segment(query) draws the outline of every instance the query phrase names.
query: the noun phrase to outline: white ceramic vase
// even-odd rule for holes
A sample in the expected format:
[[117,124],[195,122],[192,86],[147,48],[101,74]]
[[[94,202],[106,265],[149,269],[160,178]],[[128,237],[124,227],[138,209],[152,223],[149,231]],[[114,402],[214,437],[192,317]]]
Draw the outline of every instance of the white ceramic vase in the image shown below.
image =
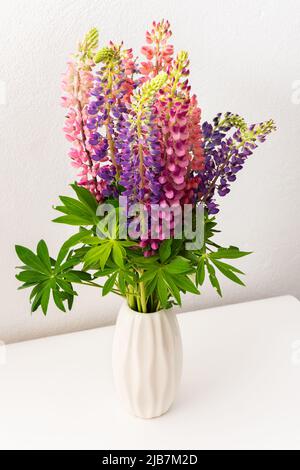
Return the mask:
[[166,412],[172,404],[176,395],[181,377],[182,365],[182,346],[180,332],[176,314],[169,310],[146,314],[136,312],[131,310],[125,302],[119,312],[115,332],[113,347],[113,371],[116,388],[119,395],[126,408],[130,413],[142,418],[151,418],[159,416]]

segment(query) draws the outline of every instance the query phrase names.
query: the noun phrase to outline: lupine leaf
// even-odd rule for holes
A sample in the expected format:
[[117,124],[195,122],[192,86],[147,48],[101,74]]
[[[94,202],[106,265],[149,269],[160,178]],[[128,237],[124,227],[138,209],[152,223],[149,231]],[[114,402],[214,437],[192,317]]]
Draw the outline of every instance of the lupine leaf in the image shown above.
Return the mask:
[[214,264],[222,274],[234,282],[240,285],[245,286],[245,285],[237,275],[229,269],[224,267],[224,265],[216,260],[211,259]]
[[47,284],[43,290],[43,292],[41,298],[41,304],[42,310],[45,316],[47,314],[47,310],[49,302],[50,293],[51,287],[50,289],[50,284],[51,283]]
[[213,266],[206,260],[206,264],[209,275],[209,278],[212,285],[216,290],[221,297],[222,297],[222,294],[219,282],[215,274],[215,270]]
[[190,292],[194,294],[198,294],[199,296],[200,292],[199,291],[191,280],[186,275],[182,274],[179,274],[173,277],[174,281],[180,290]]
[[88,266],[100,264],[101,269],[103,270],[110,255],[112,248],[112,244],[109,242],[105,243],[102,244],[102,245],[91,248],[87,253],[84,258],[84,263],[85,267],[89,267]]
[[159,254],[161,262],[163,262],[163,263],[171,256],[172,250],[171,252],[172,240],[170,239],[166,239],[168,240],[164,240],[161,244],[159,248]]
[[165,308],[167,304],[168,300],[168,291],[166,283],[161,273],[158,273],[157,282],[157,288],[158,294],[162,308]]
[[52,289],[52,291],[53,299],[57,307],[64,312],[66,312],[62,299],[61,299],[59,291],[55,289]]
[[92,195],[90,191],[81,186],[79,186],[76,184],[71,184],[72,189],[76,192],[78,199],[93,211],[94,215],[96,212],[98,205],[96,198]]
[[59,197],[61,201],[69,211],[70,215],[76,215],[80,217],[88,218],[92,217],[91,218],[92,223],[94,219],[94,213],[89,207],[82,203],[82,202],[70,197],[66,196],[59,196]]
[[113,242],[112,251],[112,255],[113,259],[117,266],[118,266],[121,268],[125,267],[124,266],[124,253],[120,244],[116,241]]
[[197,281],[200,285],[203,285],[205,278],[205,262],[203,257],[201,257],[197,267],[196,277]]
[[62,246],[58,254],[57,260],[56,263],[56,267],[58,267],[67,255],[70,248],[78,244],[79,243],[87,236],[91,233],[90,230],[84,229],[81,230],[81,231],[75,234],[68,239]]
[[228,270],[238,273],[243,275],[246,274],[237,268],[227,263],[225,263],[217,259],[212,258],[211,260],[216,266],[218,265],[222,267],[226,270]]
[[223,258],[234,259],[246,256],[252,253],[253,252],[245,252],[241,251],[236,247],[231,246],[228,248],[220,248],[215,252],[210,254],[210,258],[215,259],[221,259]]
[[120,291],[124,296],[126,293],[126,286],[124,274],[122,271],[119,271],[118,278],[118,286]]
[[45,274],[37,272],[38,271],[25,270],[27,271],[23,271],[16,275],[16,279],[22,282],[27,282],[32,283],[41,282],[48,279],[48,278]]
[[172,274],[180,274],[193,272],[193,269],[189,260],[181,256],[177,256],[177,257],[173,259],[170,263],[165,265],[164,268],[166,271]]
[[169,287],[172,294],[176,300],[179,305],[181,305],[181,299],[180,292],[173,279],[171,275],[166,272],[165,271],[163,275]]
[[51,272],[51,264],[48,249],[46,244],[44,240],[40,240],[37,246],[37,255],[42,262],[45,266],[48,271]]
[[116,267],[107,267],[102,270],[100,270],[94,273],[93,277],[94,279],[100,277],[106,277],[115,272],[116,271]]
[[39,258],[29,249],[23,246],[17,245],[15,246],[16,252],[21,261],[31,268],[32,269],[45,274],[49,274],[46,268]]
[[113,288],[116,280],[117,274],[117,272],[116,272],[110,276],[105,283],[102,290],[102,296],[104,296],[108,294]]
[[65,215],[54,219],[52,221],[57,223],[61,223],[74,226],[89,226],[94,225],[93,221],[90,218],[82,217],[74,215]]

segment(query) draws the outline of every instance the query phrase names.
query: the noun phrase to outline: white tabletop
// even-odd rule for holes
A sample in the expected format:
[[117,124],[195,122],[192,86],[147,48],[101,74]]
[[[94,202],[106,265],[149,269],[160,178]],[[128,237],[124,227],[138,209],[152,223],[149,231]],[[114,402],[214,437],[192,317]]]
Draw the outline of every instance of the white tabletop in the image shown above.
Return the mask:
[[128,415],[119,404],[113,387],[111,365],[111,346],[114,327],[108,327],[14,344],[6,347],[6,362],[2,351],[0,358],[0,449],[234,449],[300,449],[300,302],[291,296],[286,296],[194,312],[178,316],[182,332],[184,352],[184,365],[181,389],[176,402],[166,415],[152,420],[142,420]]

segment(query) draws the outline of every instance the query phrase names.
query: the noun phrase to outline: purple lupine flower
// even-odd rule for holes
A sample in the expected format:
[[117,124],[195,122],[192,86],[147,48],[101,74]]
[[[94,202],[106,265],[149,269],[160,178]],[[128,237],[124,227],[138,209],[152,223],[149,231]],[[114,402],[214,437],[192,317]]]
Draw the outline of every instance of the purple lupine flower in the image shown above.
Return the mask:
[[257,146],[256,141],[264,142],[267,135],[275,128],[273,120],[247,127],[243,119],[236,115],[227,112],[223,118],[221,114],[217,115],[213,121],[213,125],[205,122],[202,127],[204,139],[205,167],[203,171],[199,173],[201,180],[200,190],[203,195],[203,201],[206,203],[209,214],[214,214],[218,212],[218,207],[215,201],[215,193],[216,191],[222,198],[230,192],[230,183],[236,180],[236,175],[243,167],[247,159],[252,153]]

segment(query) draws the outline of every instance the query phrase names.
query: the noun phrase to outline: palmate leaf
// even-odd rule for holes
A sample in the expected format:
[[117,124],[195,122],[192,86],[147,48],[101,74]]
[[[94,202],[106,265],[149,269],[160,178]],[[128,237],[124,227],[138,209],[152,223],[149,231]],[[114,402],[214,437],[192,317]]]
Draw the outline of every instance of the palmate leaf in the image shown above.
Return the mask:
[[169,300],[173,298],[179,306],[181,303],[181,299],[180,292],[191,292],[195,294],[199,294],[198,290],[188,276],[195,271],[189,259],[185,258],[182,256],[177,256],[168,263],[150,263],[144,266],[142,275],[139,279],[139,282],[144,282],[145,284],[147,295],[148,297],[153,294],[158,296],[162,308],[167,308],[175,301]]
[[[108,262],[113,262],[113,264],[120,268],[124,268],[124,261],[127,255],[126,248],[129,242],[120,240],[108,239],[103,240],[98,238],[99,245],[94,246],[88,250],[84,257],[84,267],[87,268],[88,267],[92,269],[96,268],[96,269],[100,266],[101,270],[104,270]],[[129,246],[132,246],[131,242]]]
[[123,268],[124,266],[124,259],[126,255],[125,249],[123,248],[121,244],[116,241],[114,243],[113,241],[112,254],[113,260],[118,267]]
[[112,243],[109,241],[105,241],[104,243],[98,246],[91,248],[86,254],[84,258],[84,268],[92,267],[94,266],[98,267],[100,266],[102,270],[103,270],[110,255],[113,247]]
[[100,219],[96,214],[98,204],[96,200],[92,194],[86,189],[75,184],[70,185],[77,195],[78,199],[73,198],[66,196],[60,196],[60,199],[63,204],[64,205],[53,207],[57,210],[65,215],[58,217],[52,221],[59,223],[64,223],[69,225],[90,226],[96,226]]
[[211,259],[213,263],[222,274],[234,282],[240,285],[245,286],[245,285],[241,280],[234,272],[235,271],[240,273],[243,274],[242,271],[241,271],[236,268],[225,263],[223,263],[217,260]]
[[88,236],[91,232],[92,231],[82,228],[79,232],[69,238],[62,246],[58,254],[57,260],[55,264],[56,270],[56,271],[59,270],[59,267],[69,252],[70,248],[71,248],[75,246],[84,240],[84,238]]
[[27,266],[31,269],[48,275],[49,271],[45,266],[38,256],[34,254],[31,250],[25,247],[18,245],[17,244],[15,248],[18,256],[21,261]]
[[91,275],[83,271],[73,269],[74,265],[80,263],[81,259],[73,255],[69,248],[79,243],[80,239],[90,232],[86,230],[83,230],[66,241],[60,250],[56,261],[50,257],[46,243],[42,240],[38,243],[37,250],[37,255],[27,248],[17,245],[16,252],[19,257],[25,264],[18,268],[22,271],[15,276],[19,281],[23,282],[22,288],[32,288],[30,299],[32,313],[40,306],[46,316],[49,302],[51,290],[55,304],[62,310],[65,311],[64,300],[68,303],[69,310],[72,306],[74,297],[77,294],[73,288],[72,283],[80,283],[91,280]]

